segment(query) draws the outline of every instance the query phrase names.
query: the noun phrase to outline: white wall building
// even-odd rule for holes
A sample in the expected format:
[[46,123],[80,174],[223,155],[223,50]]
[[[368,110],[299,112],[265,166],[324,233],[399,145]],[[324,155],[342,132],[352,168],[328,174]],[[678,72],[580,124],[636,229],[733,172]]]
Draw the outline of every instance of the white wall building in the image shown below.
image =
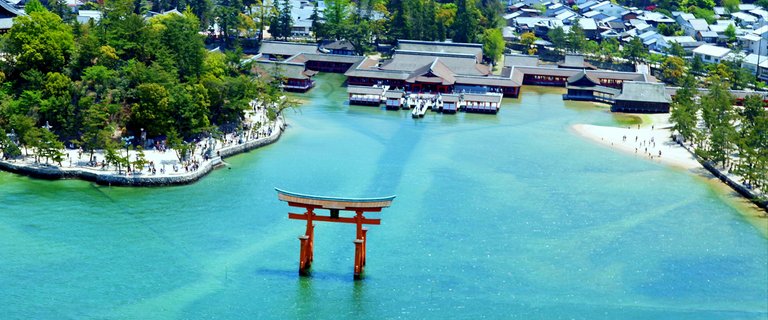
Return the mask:
[[693,50],[694,57],[699,57],[703,62],[708,63],[720,63],[731,51],[730,49],[716,46],[708,44],[704,44]]

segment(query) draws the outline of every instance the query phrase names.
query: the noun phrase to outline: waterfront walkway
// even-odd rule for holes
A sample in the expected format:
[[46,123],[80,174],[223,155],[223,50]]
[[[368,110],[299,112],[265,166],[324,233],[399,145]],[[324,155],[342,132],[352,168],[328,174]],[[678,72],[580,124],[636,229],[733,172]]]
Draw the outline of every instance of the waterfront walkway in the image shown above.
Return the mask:
[[[95,162],[90,158],[90,153],[75,149],[65,149],[62,165],[51,163],[36,163],[33,150],[30,150],[30,154],[16,159],[0,160],[0,169],[39,178],[50,179],[77,178],[107,185],[152,186],[186,184],[196,181],[217,167],[224,165],[223,158],[242,153],[274,142],[279,138],[285,126],[282,115],[274,121],[268,121],[266,108],[255,102],[251,102],[252,109],[245,112],[244,131],[226,134],[218,139],[207,139],[197,142],[193,152],[183,162],[179,160],[175,151],[171,149],[158,150],[154,148],[143,151],[146,163],[141,170],[129,172],[122,168],[104,164],[104,150],[98,150],[93,154]],[[137,150],[128,151],[131,164],[137,159]],[[117,150],[121,156],[125,155],[126,149]],[[206,154],[209,144],[213,149]]]

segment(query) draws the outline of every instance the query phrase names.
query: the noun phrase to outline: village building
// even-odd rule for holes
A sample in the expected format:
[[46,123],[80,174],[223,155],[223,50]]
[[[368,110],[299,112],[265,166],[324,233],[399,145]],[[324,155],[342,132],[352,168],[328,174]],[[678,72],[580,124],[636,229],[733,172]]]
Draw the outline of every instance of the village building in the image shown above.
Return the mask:
[[699,57],[703,62],[708,63],[720,63],[731,51],[730,49],[722,47],[715,46],[710,44],[704,44],[693,50],[694,57]]

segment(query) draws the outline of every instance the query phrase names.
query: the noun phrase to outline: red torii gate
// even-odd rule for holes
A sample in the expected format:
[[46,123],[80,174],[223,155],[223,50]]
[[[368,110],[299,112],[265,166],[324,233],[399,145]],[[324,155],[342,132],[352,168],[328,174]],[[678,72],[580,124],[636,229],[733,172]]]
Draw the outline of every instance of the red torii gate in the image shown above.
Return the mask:
[[[287,218],[307,221],[305,234],[299,237],[301,250],[300,254],[299,275],[308,277],[313,257],[314,221],[350,223],[356,224],[357,229],[355,243],[354,276],[355,281],[361,279],[366,260],[366,250],[367,229],[363,228],[363,224],[370,224],[379,225],[381,220],[377,219],[366,218],[363,214],[367,212],[379,212],[385,207],[389,207],[395,196],[372,198],[352,198],[330,197],[300,194],[274,188],[278,193],[279,200],[288,202],[288,206],[304,208],[306,212],[300,214],[294,213],[289,213]],[[331,211],[329,216],[318,215],[313,211],[317,209],[325,209]],[[340,211],[352,211],[356,214],[352,217],[343,217],[339,216]]]

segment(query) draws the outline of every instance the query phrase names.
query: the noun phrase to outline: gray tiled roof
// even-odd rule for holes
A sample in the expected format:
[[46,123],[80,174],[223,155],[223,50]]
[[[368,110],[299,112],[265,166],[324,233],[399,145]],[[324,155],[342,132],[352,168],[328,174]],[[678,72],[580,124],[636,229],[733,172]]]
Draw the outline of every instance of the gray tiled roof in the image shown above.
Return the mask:
[[275,72],[279,72],[282,77],[292,79],[308,79],[317,72],[309,70],[305,72],[305,67],[303,64],[295,63],[278,62],[262,60],[253,60],[256,62],[254,66],[260,74],[271,76]]
[[347,90],[348,94],[361,94],[380,95],[384,93],[384,88],[379,87],[361,86],[348,86]]
[[259,50],[259,53],[264,54],[274,55],[289,56],[293,56],[300,53],[317,53],[317,46],[313,44],[308,44],[296,43],[277,41],[263,41]]
[[407,40],[398,40],[398,48],[402,50],[416,51],[420,51],[434,53],[451,53],[470,54],[478,57],[482,57],[482,44],[464,43],[434,42],[427,41]]
[[637,101],[661,103],[670,103],[671,99],[667,93],[665,85],[661,83],[639,82],[633,81],[627,81],[623,83],[622,93],[614,98],[616,101]]

